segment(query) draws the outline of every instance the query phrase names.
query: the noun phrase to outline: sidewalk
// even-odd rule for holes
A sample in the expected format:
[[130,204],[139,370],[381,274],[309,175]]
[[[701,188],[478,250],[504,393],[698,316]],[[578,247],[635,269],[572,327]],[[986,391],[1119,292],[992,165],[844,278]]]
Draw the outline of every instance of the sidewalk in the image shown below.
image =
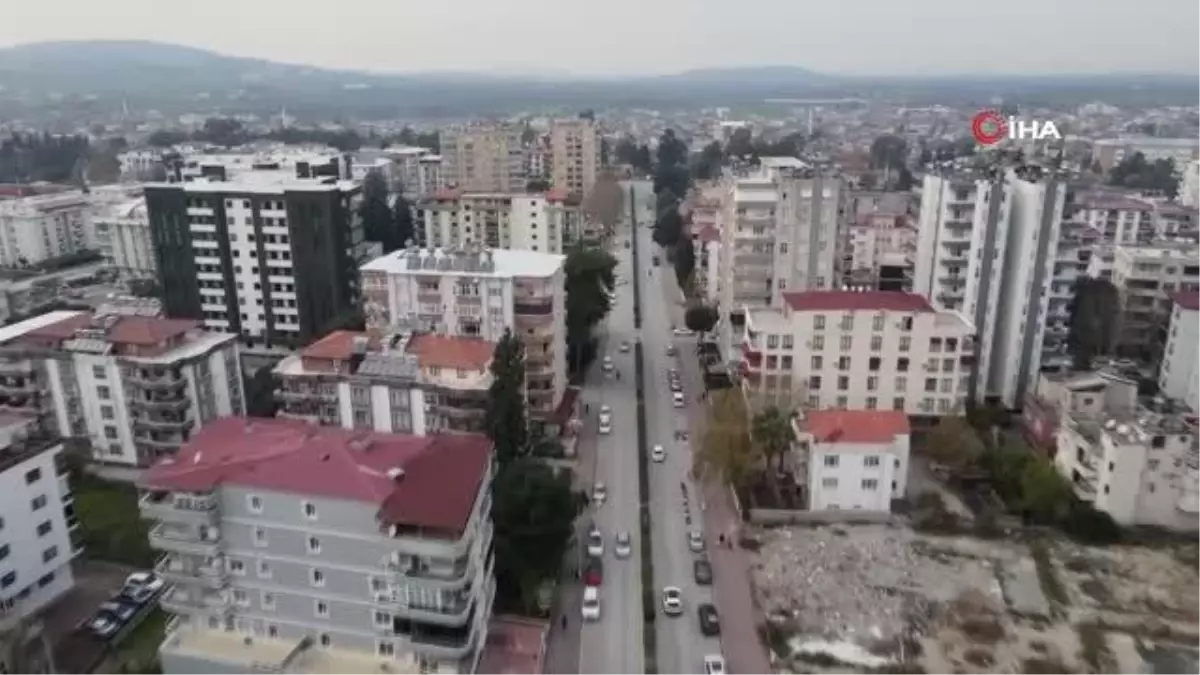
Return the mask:
[[[767,651],[758,634],[759,613],[754,605],[750,574],[752,562],[751,557],[737,545],[741,525],[728,485],[710,478],[704,481],[704,519],[709,549],[709,557],[714,569],[714,597],[722,619],[721,643],[728,670],[733,673],[773,673]],[[689,411],[689,443],[697,449],[703,441],[708,413],[708,399],[701,403],[695,398],[704,388],[692,341],[687,339],[678,349],[681,377],[690,396]],[[670,303],[671,320],[677,325],[683,325],[684,308],[679,291],[673,279],[662,281],[665,297],[681,299]],[[734,543],[730,549],[717,544],[721,533]]]

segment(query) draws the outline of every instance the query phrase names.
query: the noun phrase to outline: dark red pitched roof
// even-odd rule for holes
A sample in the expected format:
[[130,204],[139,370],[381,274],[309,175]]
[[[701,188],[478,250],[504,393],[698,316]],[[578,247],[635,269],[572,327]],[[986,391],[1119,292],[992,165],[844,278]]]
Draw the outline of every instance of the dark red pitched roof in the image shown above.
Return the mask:
[[901,411],[855,410],[815,410],[808,413],[803,428],[813,435],[816,442],[885,443],[892,441],[896,436],[911,433],[907,416]]
[[138,316],[122,316],[108,332],[108,340],[117,344],[150,346],[182,335],[201,326],[201,322],[196,320]]
[[[145,488],[205,492],[225,483],[291,493],[369,502],[379,507],[379,518],[385,523],[461,532],[468,522],[491,458],[491,443],[480,435],[439,435],[423,437],[400,434],[377,433],[316,426],[293,420],[230,417],[219,419],[203,427],[173,458],[165,459],[146,471],[140,482]],[[403,476],[397,479],[388,476],[390,470],[403,469]]]
[[336,360],[348,360],[353,354],[354,342],[356,337],[368,337],[368,349],[373,350],[378,348],[380,341],[378,336],[369,332],[339,330],[330,333],[301,350],[301,356],[305,358]]
[[790,308],[795,311],[842,311],[865,310],[908,312],[930,312],[934,311],[926,298],[916,294],[897,291],[865,291],[861,292],[828,290],[829,291],[807,291],[784,293],[783,298]]
[[436,367],[469,370],[482,370],[490,363],[496,346],[491,342],[480,338],[460,336],[451,336],[432,334],[421,334],[411,337],[406,351],[417,356],[422,367]]
[[1175,303],[1179,304],[1182,308],[1194,311],[1200,310],[1200,291],[1194,290],[1176,292],[1172,297]]

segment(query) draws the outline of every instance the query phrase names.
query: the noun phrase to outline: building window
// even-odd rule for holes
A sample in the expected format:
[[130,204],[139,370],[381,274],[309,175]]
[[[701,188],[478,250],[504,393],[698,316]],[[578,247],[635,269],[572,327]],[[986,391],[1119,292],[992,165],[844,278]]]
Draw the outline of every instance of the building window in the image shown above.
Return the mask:
[[863,479],[861,483],[861,488],[864,490],[873,491],[878,488],[878,483],[877,479]]
[[310,569],[310,584],[315,587],[323,587],[325,584],[325,574],[319,569]]
[[829,489],[836,488],[838,484],[838,478],[824,478],[822,481],[822,487]]
[[303,507],[303,512],[305,517],[311,520],[317,520],[317,511],[316,507],[313,503],[309,502],[304,502]]
[[906,352],[910,351],[911,345],[911,338],[907,336],[902,336],[899,340],[899,352]]
[[269,579],[272,577],[272,570],[268,561],[262,560],[257,560],[257,574],[260,578]]
[[768,349],[777,349],[779,346],[779,335],[768,335],[767,338],[766,345]]
[[246,574],[245,562],[243,560],[230,558],[229,561],[229,569],[231,574],[242,576]]
[[880,357],[869,357],[869,371],[879,371],[881,367],[881,363],[882,361]]
[[260,599],[263,610],[273,611],[275,608],[275,597],[273,593],[263,591],[260,598]]
[[813,326],[814,330],[824,330],[825,326],[825,315],[815,315],[813,318]]
[[260,547],[267,546],[268,542],[267,538],[266,529],[259,527],[255,527],[253,535],[254,545]]
[[818,351],[823,350],[824,344],[824,339],[822,335],[815,335],[812,340],[812,349]]
[[251,495],[247,497],[248,508],[252,513],[262,513],[263,507],[262,498],[256,495]]
[[97,395],[99,399],[104,400],[111,400],[111,391],[109,387],[105,386],[98,386],[97,389]]
[[39,481],[42,475],[42,472],[40,468],[35,468],[30,470],[25,473],[25,481],[27,485]]
[[882,347],[882,337],[877,335],[871,337],[870,347],[871,351],[881,351]]
[[867,397],[865,406],[867,410],[877,410],[878,402],[877,398],[872,396],[873,397]]
[[243,607],[249,606],[250,602],[248,592],[243,589],[233,589],[232,598],[234,604]]
[[826,467],[835,468],[839,466],[839,455],[826,455],[823,460],[824,466]]
[[327,602],[320,600],[316,600],[314,606],[314,613],[317,618],[329,618],[329,608]]
[[39,537],[42,537],[50,533],[52,529],[52,525],[51,521],[47,520],[38,525],[36,530]]
[[38,496],[31,500],[31,511],[37,511],[46,506],[48,502],[46,495],[43,494]]
[[373,613],[374,626],[382,628],[390,628],[392,625],[392,617],[388,612],[377,611]]
[[792,335],[782,335],[782,348],[789,350],[793,348],[794,344],[794,339]]
[[319,641],[321,646],[327,648],[331,646],[332,642],[330,635],[326,633],[322,633],[319,637]]
[[309,536],[307,539],[307,551],[311,554],[319,554],[321,550],[321,544],[319,539],[314,536]]
[[854,322],[854,314],[846,314],[842,316],[840,326],[841,330],[845,331],[849,331],[853,330]]
[[905,398],[903,397],[895,397],[893,404],[893,410],[898,411],[904,411],[906,407]]
[[878,332],[884,330],[884,315],[878,314],[873,317],[873,331]]
[[43,551],[42,555],[43,563],[48,563],[58,556],[58,546],[51,546]]
[[394,657],[395,653],[395,644],[389,641],[380,641],[377,646],[377,654],[382,657],[389,658]]
[[102,365],[93,365],[93,378],[99,380],[103,380],[107,379],[107,372],[106,368]]
[[845,376],[838,376],[838,390],[845,391],[849,389],[849,377]]
[[867,379],[867,391],[876,391],[878,388],[878,384],[879,378],[876,376],[869,376]]
[[897,359],[897,372],[908,372],[910,360],[906,357],[901,357]]
[[864,458],[864,467],[878,467],[880,464],[880,460],[879,456],[875,455],[869,455]]
[[821,370],[823,366],[823,362],[822,357],[818,355],[811,356],[811,369],[817,371]]
[[838,360],[838,369],[841,371],[846,371],[850,370],[851,366],[851,357],[847,356],[841,356]]
[[853,342],[852,336],[848,335],[844,335],[840,337],[840,349],[843,351],[851,351]]
[[0,577],[0,589],[9,587],[13,585],[16,581],[17,577],[17,573],[14,571],[10,571],[2,577]]

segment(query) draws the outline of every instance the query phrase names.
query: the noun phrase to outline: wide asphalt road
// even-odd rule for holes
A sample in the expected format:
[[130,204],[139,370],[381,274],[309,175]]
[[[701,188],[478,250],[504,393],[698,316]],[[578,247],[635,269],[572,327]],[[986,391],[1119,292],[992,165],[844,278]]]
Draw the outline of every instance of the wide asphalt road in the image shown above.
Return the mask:
[[[689,430],[688,407],[675,409],[667,376],[668,368],[678,368],[678,360],[685,350],[694,351],[694,339],[675,338],[672,333],[671,316],[660,280],[661,275],[674,275],[673,269],[652,240],[650,224],[654,221],[654,199],[650,182],[636,182],[635,187],[638,214],[639,257],[643,264],[641,284],[642,339],[645,365],[645,393],[648,445],[662,444],[666,450],[666,462],[650,464],[650,504],[656,605],[657,665],[659,673],[703,672],[703,656],[721,653],[719,639],[704,637],[700,631],[696,610],[701,602],[713,602],[711,588],[695,585],[693,574],[693,560],[702,555],[688,550],[688,531],[704,531],[701,494],[689,477],[693,462],[689,442],[675,440],[675,432]],[[664,586],[677,586],[683,590],[684,614],[678,617],[666,617],[661,610],[661,592]],[[675,357],[667,356],[667,347],[678,342]],[[694,400],[699,392],[693,389],[683,393]],[[658,268],[650,264],[654,255],[660,257]],[[706,546],[714,546],[717,542],[707,541]]]
[[[594,477],[606,485],[608,496],[603,505],[590,504],[591,516],[604,535],[605,545],[603,560],[604,576],[600,591],[601,621],[583,624],[580,651],[580,673],[644,673],[641,600],[638,471],[638,443],[636,417],[636,383],[633,348],[638,336],[634,326],[631,253],[622,243],[629,240],[628,208],[610,248],[618,260],[615,304],[604,326],[599,327],[600,347],[589,384],[582,394],[586,405],[584,434],[597,434],[599,407],[609,405],[613,415],[612,433],[597,436]],[[622,531],[629,533],[633,544],[632,557],[618,560],[614,553],[615,534]],[[610,356],[620,377],[602,374],[601,365],[604,355]],[[622,341],[631,345],[628,352],[620,352]],[[590,471],[583,466],[585,476]]]

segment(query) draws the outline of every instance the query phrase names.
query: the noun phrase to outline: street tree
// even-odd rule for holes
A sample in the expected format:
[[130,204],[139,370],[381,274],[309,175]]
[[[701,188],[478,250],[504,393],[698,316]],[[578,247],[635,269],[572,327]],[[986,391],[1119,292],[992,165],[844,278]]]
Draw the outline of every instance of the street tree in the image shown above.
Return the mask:
[[722,148],[717,141],[713,141],[702,150],[692,165],[692,175],[699,180],[712,180],[720,177],[723,158]]
[[931,458],[947,467],[953,472],[958,473],[974,464],[983,454],[985,447],[975,431],[964,417],[956,416],[947,416],[942,418],[930,433],[927,439],[927,452]]
[[744,486],[761,465],[762,455],[751,440],[749,410],[739,389],[724,389],[712,393],[708,425],[700,450],[694,457],[694,470],[699,477],[716,476],[735,486]]
[[1119,293],[1113,284],[1106,280],[1080,276],[1075,285],[1075,293],[1068,307],[1069,312],[1067,345],[1072,357],[1073,367],[1077,370],[1090,370],[1094,359],[1098,356],[1110,353],[1113,348],[1120,315]]
[[556,473],[553,469],[534,458],[522,458],[499,468],[491,486],[493,499],[491,514],[494,529],[497,606],[507,611],[531,614],[537,610],[537,595],[544,584],[556,578],[560,564],[571,540],[574,520],[579,512],[581,501],[572,490],[569,475]]
[[784,459],[791,446],[794,436],[790,417],[786,412],[775,406],[768,406],[754,415],[752,422],[752,437],[766,461],[774,467],[775,472],[782,472]]
[[528,433],[525,399],[525,378],[526,374],[524,348],[520,340],[508,329],[496,344],[490,369],[492,377],[485,415],[484,425],[486,433],[494,445],[497,462],[503,466],[516,460],[527,449]]
[[690,297],[692,290],[692,286],[696,263],[696,257],[695,244],[690,237],[682,236],[675,245],[673,251],[673,260],[677,283],[686,296]]
[[686,327],[690,330],[701,334],[711,332],[716,325],[719,319],[719,313],[716,308],[708,305],[698,304],[694,304],[687,308],[684,318]]
[[871,164],[873,168],[878,170],[887,169],[897,170],[905,166],[907,155],[907,144],[901,137],[891,134],[886,134],[878,137],[872,142],[870,149]]
[[277,383],[271,367],[260,367],[244,384],[247,416],[268,418],[275,416],[279,406],[274,394],[275,388]]
[[[385,247],[385,253],[404,247],[409,241],[414,239],[415,233],[415,228],[413,212],[413,204],[401,194],[395,198],[392,213],[392,232]],[[390,244],[394,248],[387,248]]]
[[591,330],[610,313],[616,280],[615,269],[618,262],[611,253],[603,249],[578,244],[569,250],[564,264],[566,296],[567,341],[577,354],[582,354],[584,346],[591,341]]
[[1150,163],[1142,153],[1137,153],[1125,158],[1112,169],[1109,175],[1109,184],[1150,192],[1159,192],[1172,199],[1178,194],[1180,179],[1176,174],[1174,161],[1169,158],[1158,159]]
[[683,217],[676,208],[668,208],[660,213],[653,229],[652,238],[654,242],[664,249],[673,247],[680,242],[683,237],[684,227]]
[[363,223],[365,240],[382,244],[385,250],[395,250],[398,246],[390,246],[393,242],[393,216],[389,203],[388,187],[385,180],[380,173],[374,171],[367,173],[363,182],[362,199],[359,209],[359,214]]
[[1036,458],[1026,463],[1021,478],[1021,493],[1020,508],[1031,521],[1043,524],[1052,524],[1058,522],[1068,514],[1074,494],[1072,487],[1050,461],[1042,458]]

